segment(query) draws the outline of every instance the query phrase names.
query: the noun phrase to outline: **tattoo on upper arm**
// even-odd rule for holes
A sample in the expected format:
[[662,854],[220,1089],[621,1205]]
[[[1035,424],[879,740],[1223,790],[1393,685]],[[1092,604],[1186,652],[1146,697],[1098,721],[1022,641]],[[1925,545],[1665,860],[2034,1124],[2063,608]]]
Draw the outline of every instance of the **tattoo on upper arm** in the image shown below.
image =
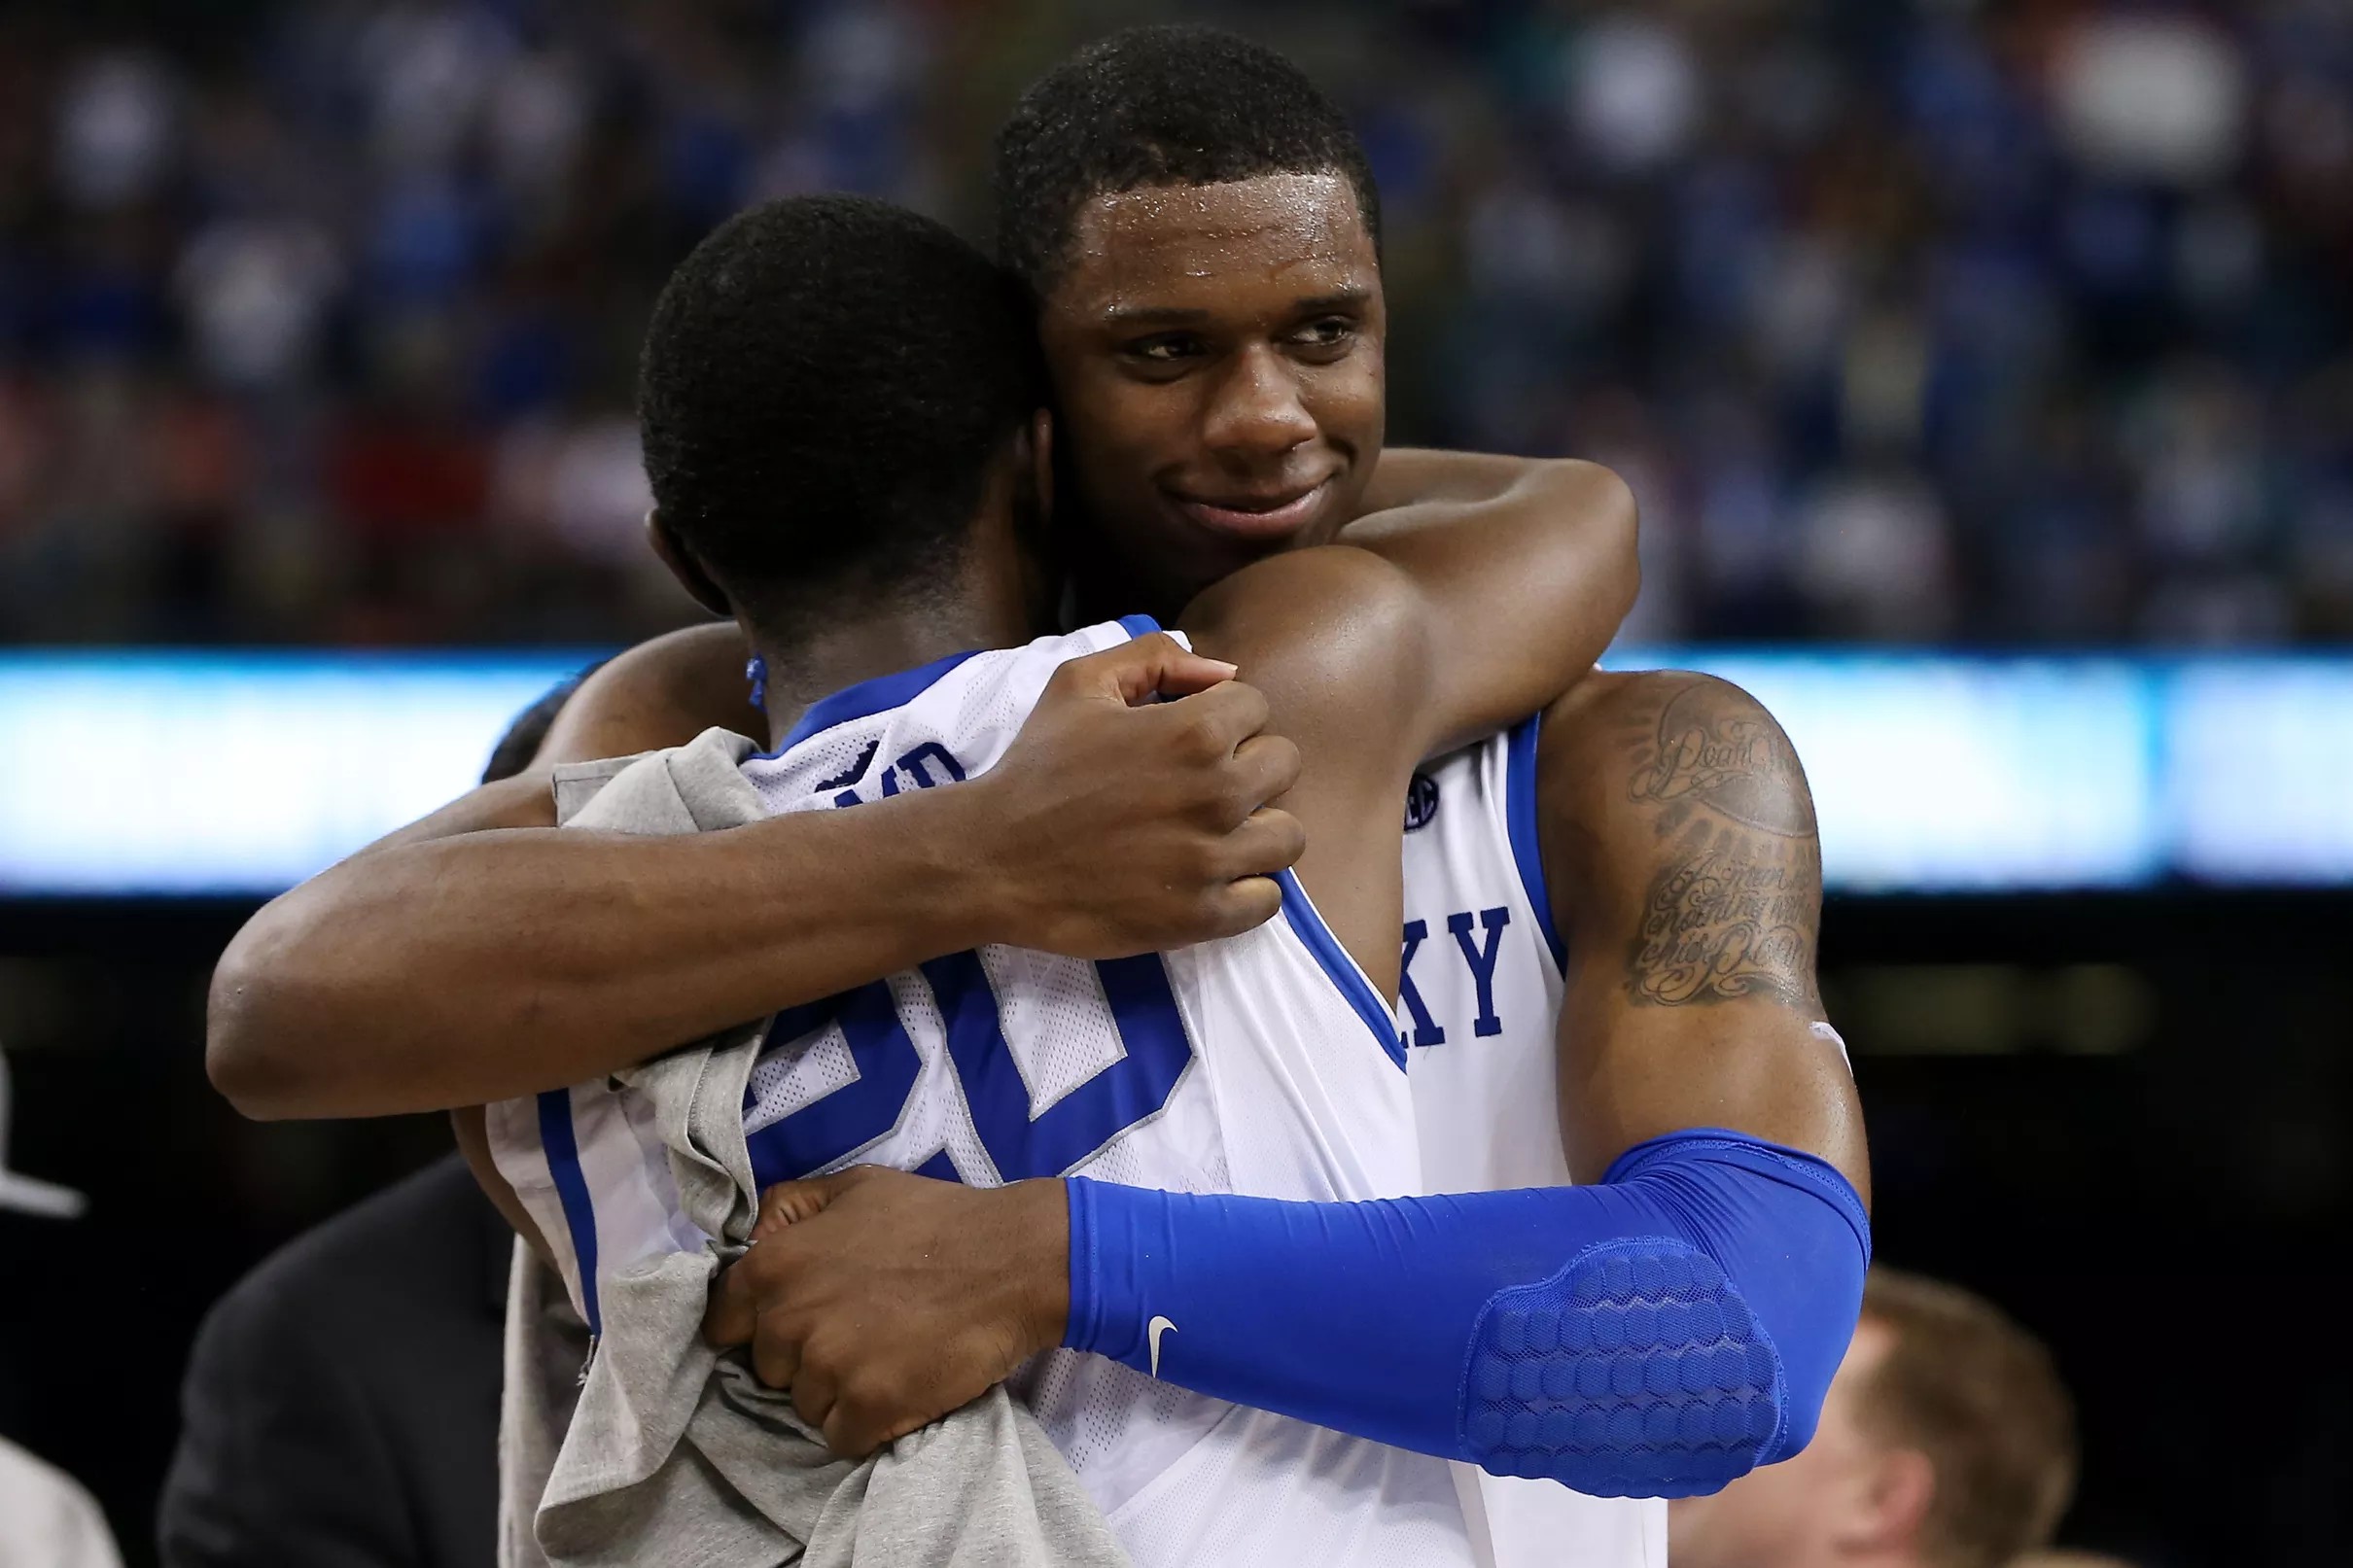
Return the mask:
[[1704,805],[1736,821],[1778,835],[1813,837],[1814,821],[1795,753],[1777,723],[1754,699],[1720,681],[1700,679],[1681,688],[1662,709],[1649,754],[1637,758],[1632,798],[1664,805],[1686,800]]
[[1702,679],[1681,686],[1659,710],[1655,725],[1630,745],[1632,801],[1660,808],[1654,826],[1659,849],[1629,958],[1626,984],[1636,1004],[1678,1005],[1763,996],[1818,1012],[1814,973],[1820,899],[1819,849],[1810,800],[1796,754],[1778,725],[1755,699],[1723,682]]
[[1695,820],[1676,843],[1649,888],[1629,967],[1629,987],[1635,1001],[1665,1005],[1716,1001],[1762,994],[1803,1006],[1813,1002],[1814,947],[1819,906],[1818,872],[1812,854],[1793,852],[1790,840]]

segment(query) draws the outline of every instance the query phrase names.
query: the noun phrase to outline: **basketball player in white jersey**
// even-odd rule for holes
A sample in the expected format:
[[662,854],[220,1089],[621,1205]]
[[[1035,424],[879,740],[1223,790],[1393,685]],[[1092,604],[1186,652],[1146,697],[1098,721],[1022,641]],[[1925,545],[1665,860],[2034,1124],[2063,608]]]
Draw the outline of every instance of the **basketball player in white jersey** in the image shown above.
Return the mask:
[[[1649,1135],[1716,1122],[1821,1155],[1860,1178],[1859,1128],[1836,1045],[1818,1035],[1811,947],[1818,889],[1805,784],[1769,715],[1733,688],[1688,677],[1598,678],[1546,713],[1541,729],[1443,760],[1409,804],[1406,1032],[1429,1182],[1467,1189],[1601,1174]],[[1062,403],[1066,479],[1089,519],[1078,581],[1099,593],[1126,579],[1144,604],[1163,603],[1252,555],[1317,540],[1358,512],[1509,506],[1542,491],[1543,467],[1379,451],[1378,264],[1364,265],[1355,298],[1310,297],[1288,284],[1289,268],[1340,232],[1371,244],[1372,192],[1345,125],[1287,66],[1223,39],[1152,30],[1112,40],[1039,83],[1000,148],[1010,258],[1033,284]],[[403,1109],[543,1088],[637,1059],[662,1040],[872,978],[892,962],[853,967],[855,946],[895,954],[939,933],[894,928],[888,864],[959,864],[976,826],[960,820],[930,840],[908,806],[906,832],[849,873],[817,854],[786,859],[784,831],[851,833],[848,822],[768,823],[760,859],[513,834],[406,845],[319,881],[267,913],[224,965],[214,1044],[242,1103],[277,1115]],[[741,710],[720,688],[727,639],[693,633],[619,660],[569,714],[575,756],[672,742]],[[1565,1529],[1584,1562],[1657,1561],[1663,1527],[1650,1504],[1594,1504]],[[890,1267],[808,1227],[805,1286],[844,1291]],[[545,798],[523,792],[457,807],[424,832],[544,822]],[[625,875],[644,903],[552,927],[548,895]],[[1027,899],[995,909],[926,912],[979,938],[1038,932]],[[1048,939],[1083,953],[1107,938],[1100,909]],[[1285,488],[1300,461],[1339,458],[1336,478],[1306,495]],[[1052,738],[1073,747],[1114,716],[1073,711]],[[1514,1480],[1485,1489],[1558,1507],[1559,1484]],[[771,893],[782,863],[807,897],[786,906]],[[303,1048],[324,1028],[346,1046],[331,1060]],[[1570,984],[1542,929],[1547,911],[1563,938]],[[1001,1226],[966,1215],[960,1232],[1002,1240]],[[511,1025],[524,1016],[552,1026],[520,1043]]]
[[[1247,667],[1305,767],[1282,802],[1308,834],[1297,874],[1282,873],[1282,918],[1221,941],[1100,964],[999,946],[953,955],[774,1021],[741,1096],[754,1173],[764,1185],[816,1175],[857,1161],[990,1188],[1037,1177],[1026,1199],[1051,1205],[1119,1202],[1112,1186],[1323,1202],[1414,1197],[1422,1190],[1404,1052],[1393,1031],[1401,794],[1419,759],[1556,695],[1579,673],[1574,542],[1540,519],[1510,528],[1385,542],[1388,557],[1341,545],[1269,557],[1199,595],[1180,617],[1203,650]],[[667,284],[648,331],[640,396],[658,540],[682,581],[741,623],[768,669],[773,752],[739,763],[768,812],[856,810],[913,790],[961,787],[996,765],[1061,664],[1158,631],[1141,615],[1009,647],[1050,615],[1034,497],[1049,489],[1026,309],[991,262],[927,219],[856,197],[806,197],[752,208],[704,240]],[[1471,1532],[1444,1458],[1162,1388],[1112,1358],[1048,1347],[1030,1399],[1139,1562],[1472,1563]],[[492,1108],[494,1158],[593,1329],[603,1283],[704,1238],[687,1234],[653,1112],[604,1079]],[[807,1361],[778,1375],[821,1429],[851,1400]],[[632,768],[676,781],[688,764],[670,751]]]

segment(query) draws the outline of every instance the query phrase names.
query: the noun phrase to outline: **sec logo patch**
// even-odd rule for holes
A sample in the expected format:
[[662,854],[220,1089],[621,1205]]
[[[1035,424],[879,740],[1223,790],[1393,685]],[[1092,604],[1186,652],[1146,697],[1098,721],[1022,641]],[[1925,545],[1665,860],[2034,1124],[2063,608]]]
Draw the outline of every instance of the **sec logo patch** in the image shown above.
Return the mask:
[[1421,829],[1435,818],[1439,804],[1439,787],[1434,778],[1417,772],[1410,782],[1404,818],[1404,831],[1410,832]]

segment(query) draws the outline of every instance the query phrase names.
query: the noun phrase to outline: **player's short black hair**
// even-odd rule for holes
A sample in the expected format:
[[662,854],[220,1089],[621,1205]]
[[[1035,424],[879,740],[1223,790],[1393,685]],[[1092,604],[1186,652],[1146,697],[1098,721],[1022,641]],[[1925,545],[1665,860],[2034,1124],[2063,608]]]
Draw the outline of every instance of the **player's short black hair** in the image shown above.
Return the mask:
[[1045,73],[1024,93],[995,140],[994,177],[1000,258],[1040,299],[1049,292],[1065,259],[1078,209],[1096,195],[1156,185],[1210,185],[1286,173],[1339,173],[1351,183],[1370,237],[1380,240],[1379,195],[1362,146],[1341,113],[1298,67],[1276,52],[1224,31],[1195,25],[1168,24],[1129,28],[1101,39]]
[[935,222],[878,200],[836,194],[775,199],[739,213],[706,237],[671,275],[652,312],[640,362],[640,403],[646,470],[663,521],[741,610],[773,625],[805,611],[833,590],[895,591],[943,580],[956,564],[992,460],[1047,398],[1031,321],[1017,288],[997,264]]

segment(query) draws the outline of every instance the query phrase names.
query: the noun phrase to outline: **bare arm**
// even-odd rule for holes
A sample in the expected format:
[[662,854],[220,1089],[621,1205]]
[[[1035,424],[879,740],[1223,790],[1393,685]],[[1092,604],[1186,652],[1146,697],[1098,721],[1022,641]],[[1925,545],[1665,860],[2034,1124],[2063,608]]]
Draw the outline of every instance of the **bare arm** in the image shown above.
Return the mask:
[[[825,995],[879,965],[885,971],[963,945],[957,919],[986,890],[981,863],[946,849],[972,829],[947,801],[868,813],[816,814],[787,833],[760,826],[675,841],[521,829],[469,832],[372,852],[325,872],[264,907],[231,942],[214,975],[208,1017],[208,1064],[215,1083],[247,1114],[265,1117],[385,1114],[508,1098],[609,1072],[662,1048],[779,1006],[773,992]],[[822,917],[791,890],[852,882]]]
[[[1223,673],[1158,638],[1074,664],[1056,683],[1004,761],[966,788],[912,792],[852,812],[803,814],[694,838],[655,839],[554,829],[544,778],[490,786],[272,901],[232,941],[214,974],[208,1016],[208,1066],[216,1084],[247,1114],[271,1117],[379,1114],[479,1103],[593,1078],[709,1032],[984,941],[1009,941],[1087,957],[1111,957],[1245,930],[1278,907],[1268,875],[1297,856],[1297,830],[1286,816],[1245,817],[1288,784],[1297,758],[1284,742],[1242,745],[1257,698],[1233,682],[1166,705],[1130,707],[1157,686],[1189,691]],[[656,704],[633,720],[599,709],[616,661],[575,697],[590,707],[550,742],[567,749],[678,739],[674,711]]]
[[625,651],[590,675],[557,715],[538,757],[540,765],[618,756],[684,744],[712,727],[723,727],[764,742],[768,733],[766,715],[751,704],[747,677],[748,645],[734,622],[715,622],[670,633]]
[[[1649,1496],[1711,1489],[1741,1468],[1789,1456],[1809,1435],[1861,1298],[1867,1224],[1809,1162],[1711,1137],[1663,1145],[1611,1188],[1592,1185],[1636,1141],[1714,1126],[1818,1154],[1861,1189],[1865,1160],[1851,1082],[1821,1023],[1812,975],[1820,883],[1812,812],[1795,756],[1763,708],[1733,687],[1701,678],[1602,676],[1551,711],[1540,771],[1549,881],[1574,956],[1563,1037],[1563,1112],[1582,1187],[1493,1192],[1361,1206],[1166,1195],[1097,1183],[1078,1204],[1063,1183],[1032,1181],[985,1191],[865,1167],[771,1189],[766,1237],[723,1276],[705,1328],[718,1343],[755,1342],[755,1366],[783,1385],[842,1451],[861,1452],[1000,1379],[1025,1355],[1064,1342],[1200,1391],[1506,1473]],[[1663,1442],[1639,1421],[1584,1445],[1502,1441],[1579,1403],[1600,1414],[1620,1367],[1689,1410],[1775,1408],[1774,1428],[1703,1444]],[[1343,548],[1266,562],[1229,580],[1223,611],[1265,583],[1307,594],[1338,631],[1375,625],[1413,601]],[[1615,1336],[1632,1285],[1607,1282],[1629,1250],[1651,1261],[1704,1259],[1731,1304],[1633,1342]],[[1586,1325],[1539,1343],[1479,1339],[1497,1306],[1541,1290],[1547,1314]],[[1260,649],[1277,711],[1311,725],[1332,714],[1330,694],[1291,688],[1273,664],[1317,655],[1274,641]],[[1317,784],[1330,757],[1303,735],[1307,768],[1288,799],[1319,844],[1328,830]],[[1716,1345],[1733,1322],[1764,1329],[1726,1377]],[[1483,1343],[1518,1367],[1545,1360],[1541,1384],[1494,1375]],[[1161,1366],[1156,1322],[1181,1324],[1180,1362]],[[1389,673],[1409,707],[1422,656],[1408,650]],[[1375,653],[1344,647],[1326,673],[1348,683]],[[1400,821],[1393,791],[1378,801],[1392,869]],[[1494,1431],[1482,1439],[1464,1416],[1474,1387]],[[1394,1308],[1332,1314],[1330,1293]],[[1394,894],[1379,937],[1395,953]],[[1364,1367],[1391,1374],[1368,1395]]]
[[1359,522],[1380,514],[1411,508],[1445,507],[1474,508],[1494,504],[1510,505],[1545,485],[1550,474],[1585,466],[1573,460],[1547,459],[1394,446],[1384,448],[1360,501]]
[[1746,692],[1713,678],[1678,673],[1597,676],[1547,714],[1538,768],[1542,848],[1556,912],[1569,951],[1568,988],[1560,1023],[1560,1088],[1565,1146],[1577,1180],[1593,1182],[1633,1143],[1681,1129],[1721,1126],[1821,1156],[1869,1197],[1863,1125],[1850,1072],[1826,1025],[1815,983],[1821,885],[1815,816],[1800,761],[1774,717]]
[[1397,969],[1399,803],[1414,765],[1425,756],[1522,718],[1564,693],[1605,643],[1625,606],[1598,600],[1590,573],[1596,539],[1633,536],[1633,502],[1617,476],[1591,464],[1551,464],[1539,499],[1471,510],[1403,508],[1353,526],[1349,537],[1368,544],[1301,551],[1257,563],[1199,595],[1181,620],[1204,652],[1235,662],[1266,693],[1277,727],[1296,741],[1306,761],[1301,781],[1282,802],[1308,831],[1298,874],[1337,935],[1378,986],[1393,994]]
[[1613,472],[1590,463],[1567,459],[1535,459],[1421,449],[1386,449],[1364,498],[1364,512],[1343,532],[1343,540],[1375,550],[1418,575],[1445,569],[1451,548],[1485,549],[1489,540],[1509,540],[1519,529],[1538,523],[1557,531],[1550,559],[1575,587],[1574,597],[1561,602],[1572,661],[1582,670],[1600,657],[1635,599],[1639,585],[1636,508],[1632,495]]
[[1377,552],[1412,578],[1431,616],[1434,708],[1448,722],[1432,728],[1433,752],[1492,732],[1542,708],[1600,657],[1634,600],[1640,579],[1636,560],[1637,510],[1632,492],[1611,470],[1577,460],[1537,461],[1454,453],[1407,451],[1385,454],[1371,495],[1387,501],[1410,483],[1419,493],[1360,517],[1344,532],[1344,540]]
[[747,657],[741,632],[731,623],[717,623],[665,634],[621,653],[586,676],[561,708],[527,771],[481,786],[362,849],[354,857],[467,833],[506,828],[554,827],[555,819],[548,780],[557,764],[620,756],[680,745],[716,726],[757,738],[765,734],[766,718],[749,704],[743,670]]

